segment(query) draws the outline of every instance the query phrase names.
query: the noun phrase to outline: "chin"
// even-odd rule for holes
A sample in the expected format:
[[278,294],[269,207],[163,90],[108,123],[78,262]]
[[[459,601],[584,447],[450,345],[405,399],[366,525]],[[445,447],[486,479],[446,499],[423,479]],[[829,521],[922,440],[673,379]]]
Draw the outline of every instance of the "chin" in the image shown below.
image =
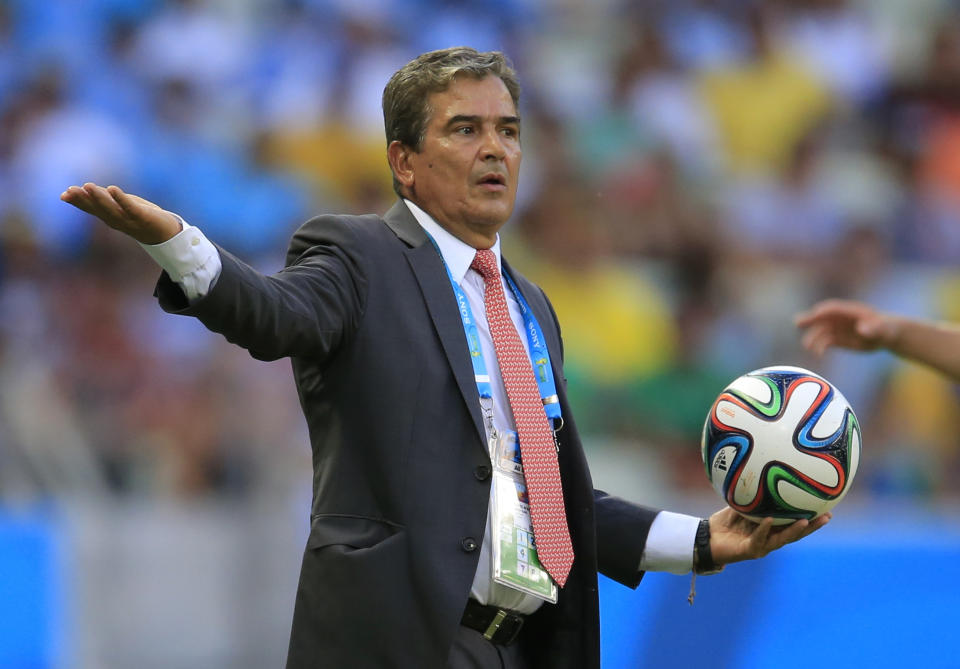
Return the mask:
[[504,224],[511,216],[514,208],[512,204],[508,205],[504,203],[492,206],[488,203],[486,206],[478,207],[475,211],[474,219],[482,224],[500,226]]

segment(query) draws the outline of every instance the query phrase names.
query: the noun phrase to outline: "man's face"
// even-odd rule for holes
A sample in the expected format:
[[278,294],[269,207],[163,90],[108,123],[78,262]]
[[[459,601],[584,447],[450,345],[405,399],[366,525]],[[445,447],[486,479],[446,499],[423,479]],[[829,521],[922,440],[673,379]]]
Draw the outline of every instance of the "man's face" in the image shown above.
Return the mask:
[[446,91],[430,94],[428,104],[431,114],[420,151],[408,153],[411,183],[407,184],[412,200],[455,236],[477,248],[489,248],[495,241],[497,232],[509,218],[514,206],[521,155],[519,118],[510,94],[500,77],[490,76],[480,79],[463,76],[455,79]]

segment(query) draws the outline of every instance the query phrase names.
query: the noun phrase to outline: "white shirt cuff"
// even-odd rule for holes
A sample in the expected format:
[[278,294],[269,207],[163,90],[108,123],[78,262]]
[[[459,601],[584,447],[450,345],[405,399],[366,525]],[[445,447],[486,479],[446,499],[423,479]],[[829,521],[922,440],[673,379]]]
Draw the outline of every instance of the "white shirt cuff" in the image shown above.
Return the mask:
[[693,549],[700,518],[662,510],[655,518],[651,526],[639,568],[644,571],[660,571],[678,574],[689,573],[693,567]]
[[192,302],[206,295],[222,270],[222,263],[217,249],[203,234],[198,228],[190,225],[181,218],[182,231],[167,241],[153,245],[140,244],[144,249],[162,269],[166,271],[173,281],[180,285],[189,302]]

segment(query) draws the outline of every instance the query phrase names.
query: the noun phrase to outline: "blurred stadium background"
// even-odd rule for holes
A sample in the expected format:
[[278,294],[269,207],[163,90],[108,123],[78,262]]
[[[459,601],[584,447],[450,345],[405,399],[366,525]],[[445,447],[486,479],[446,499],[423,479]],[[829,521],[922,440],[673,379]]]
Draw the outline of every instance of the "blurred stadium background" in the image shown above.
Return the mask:
[[65,186],[90,180],[121,185],[184,215],[214,239],[264,270],[278,269],[289,233],[313,213],[385,211],[391,200],[378,100],[389,74],[420,51],[460,44],[507,52],[522,80],[525,156],[518,209],[504,236],[508,255],[550,293],[564,327],[570,388],[598,486],[645,503],[701,515],[718,507],[699,460],[699,431],[710,401],[730,379],[773,362],[806,366],[833,380],[856,408],[865,432],[863,458],[853,489],[826,530],[761,562],[732,566],[721,576],[699,579],[696,605],[686,605],[687,578],[651,573],[636,593],[603,581],[604,667],[801,667],[822,659],[837,666],[960,667],[955,624],[960,556],[960,401],[955,384],[884,354],[808,357],[800,348],[791,316],[820,297],[846,296],[913,316],[960,319],[960,4],[946,0],[495,0],[458,2],[439,0],[0,0],[0,668],[261,668],[282,666],[309,506],[310,453],[287,362],[259,364],[192,321],[164,315],[150,298],[157,271],[143,252],[57,200]]

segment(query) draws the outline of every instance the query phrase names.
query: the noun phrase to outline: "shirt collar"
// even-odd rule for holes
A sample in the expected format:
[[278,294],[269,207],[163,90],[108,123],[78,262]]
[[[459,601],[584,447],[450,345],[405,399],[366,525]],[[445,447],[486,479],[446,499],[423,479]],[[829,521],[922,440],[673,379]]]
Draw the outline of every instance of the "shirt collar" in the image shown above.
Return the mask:
[[[441,255],[455,281],[460,284],[463,280],[473,261],[477,250],[467,244],[442,227],[428,214],[411,201],[404,199],[405,203],[421,227],[433,238],[440,250]],[[501,259],[500,239],[498,233],[495,243],[491,249],[495,255],[498,267],[502,272]]]

